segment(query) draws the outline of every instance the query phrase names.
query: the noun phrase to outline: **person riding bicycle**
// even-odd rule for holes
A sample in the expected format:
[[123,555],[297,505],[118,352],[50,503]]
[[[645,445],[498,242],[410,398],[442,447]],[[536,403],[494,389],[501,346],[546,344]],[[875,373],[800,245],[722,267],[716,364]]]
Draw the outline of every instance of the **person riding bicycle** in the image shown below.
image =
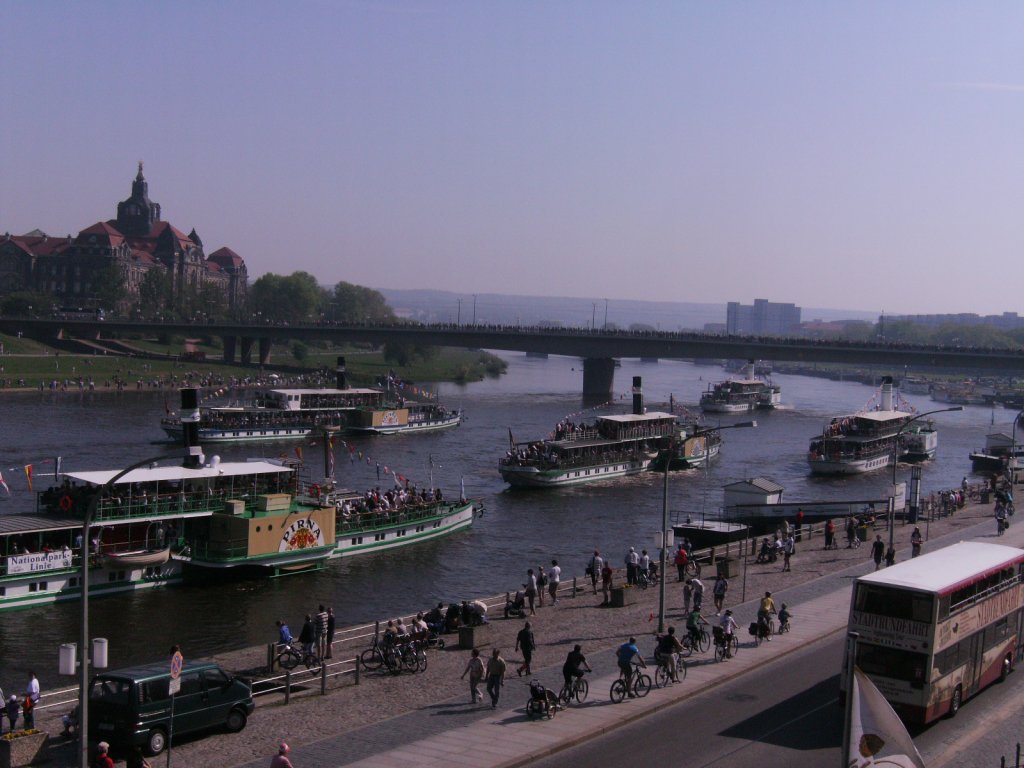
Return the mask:
[[293,637],[288,626],[284,621],[279,619],[275,622],[278,629],[278,636],[279,650],[290,645],[293,640]]
[[780,626],[780,629],[788,624],[792,614],[788,610],[787,605],[783,603],[778,613],[778,617]]
[[771,543],[767,537],[763,537],[760,549],[755,561],[757,563],[767,563],[771,561],[773,552]]
[[699,642],[701,635],[701,625],[707,626],[708,622],[702,615],[699,610],[692,610],[687,617],[686,625],[691,643],[691,647],[696,648]]
[[316,640],[315,630],[311,614],[306,614],[303,626],[300,632],[299,640],[302,645],[304,656],[311,656]]
[[678,640],[675,635],[675,627],[669,626],[667,634],[658,637],[658,642],[655,654],[657,661],[667,667],[670,678],[675,682],[679,682],[677,664],[677,654],[683,650],[682,644]]
[[592,671],[581,649],[581,645],[575,644],[573,650],[567,654],[562,670],[565,686],[567,689],[571,690],[574,679],[584,677],[584,669],[587,673]]
[[632,662],[634,658],[639,659],[639,666],[646,668],[646,664],[637,646],[635,637],[630,637],[628,642],[621,645],[616,652],[620,675],[625,681],[629,698],[636,697],[632,690],[633,670],[633,666]]
[[731,657],[731,652],[730,643],[736,632],[737,628],[737,624],[732,614],[732,609],[727,609],[720,619],[719,625],[723,636],[724,644],[726,649],[725,656],[727,658]]
[[[757,614],[759,626],[763,627],[767,629],[771,615],[776,613],[775,603],[769,590],[761,600]],[[771,640],[770,634],[765,631],[766,640]]]

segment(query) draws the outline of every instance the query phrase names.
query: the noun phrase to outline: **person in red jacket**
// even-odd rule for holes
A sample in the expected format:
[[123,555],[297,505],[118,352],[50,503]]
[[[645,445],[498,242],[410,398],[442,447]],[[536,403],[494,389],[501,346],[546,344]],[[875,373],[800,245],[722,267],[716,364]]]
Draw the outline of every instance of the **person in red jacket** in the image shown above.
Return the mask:
[[295,768],[287,756],[290,752],[290,748],[287,743],[281,742],[279,746],[278,754],[273,758],[270,764],[270,768]]
[[93,768],[115,768],[114,762],[110,757],[108,753],[109,749],[109,743],[102,741],[97,746],[97,754],[93,764]]

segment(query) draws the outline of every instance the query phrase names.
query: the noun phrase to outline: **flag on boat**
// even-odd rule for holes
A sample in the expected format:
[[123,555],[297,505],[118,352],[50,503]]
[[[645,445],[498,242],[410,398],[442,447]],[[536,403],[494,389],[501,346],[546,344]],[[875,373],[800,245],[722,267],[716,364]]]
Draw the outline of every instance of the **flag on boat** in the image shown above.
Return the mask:
[[512,431],[510,425],[508,431],[510,447],[510,450],[514,450],[516,445]]
[[62,465],[62,457],[58,456],[54,458],[55,464],[54,479],[55,483],[59,481],[59,477],[61,473]]
[[380,465],[378,461],[376,464],[376,475],[378,482],[380,479]]
[[28,488],[31,492],[33,489],[33,467],[30,463],[29,465],[25,465],[24,469],[27,481]]
[[849,753],[845,764],[853,768],[875,765],[899,768],[927,768],[901,720],[874,684],[859,668],[855,668],[850,701],[849,726]]
[[328,476],[333,479],[335,471],[334,440],[332,436],[328,436],[327,441],[327,462]]
[[464,476],[460,478],[460,501],[466,501],[465,484]]
[[10,497],[11,493],[9,487],[2,476],[2,472],[0,472],[0,485],[6,492]]
[[301,446],[295,446],[294,451],[296,456],[300,462],[303,460],[303,454]]

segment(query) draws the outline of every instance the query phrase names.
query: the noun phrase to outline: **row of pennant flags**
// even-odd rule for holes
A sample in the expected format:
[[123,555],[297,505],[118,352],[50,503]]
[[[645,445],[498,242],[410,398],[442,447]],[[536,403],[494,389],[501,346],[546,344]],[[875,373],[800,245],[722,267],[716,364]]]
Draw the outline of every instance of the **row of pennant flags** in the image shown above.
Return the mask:
[[[18,474],[23,473],[25,478],[27,487],[30,492],[34,490],[33,482],[35,471],[35,464],[27,464],[22,467],[8,467],[8,472]],[[58,456],[51,459],[45,460],[45,463],[53,462],[54,466],[54,475],[55,480],[61,473],[62,458]],[[3,475],[3,471],[0,471],[0,487],[9,497],[11,494],[11,490]]]
[[[373,458],[368,451],[360,450],[357,446],[329,435],[327,439],[327,475],[333,478],[335,471],[335,446],[339,445],[344,450],[348,451],[350,464],[363,463],[375,467],[377,480],[381,481],[383,475],[392,478],[396,486],[402,486],[410,482],[409,478],[404,474]],[[294,455],[300,462],[304,461],[303,446],[294,446]],[[434,467],[433,458],[431,454],[428,458],[431,473]],[[281,456],[282,459],[287,458],[286,454]]]

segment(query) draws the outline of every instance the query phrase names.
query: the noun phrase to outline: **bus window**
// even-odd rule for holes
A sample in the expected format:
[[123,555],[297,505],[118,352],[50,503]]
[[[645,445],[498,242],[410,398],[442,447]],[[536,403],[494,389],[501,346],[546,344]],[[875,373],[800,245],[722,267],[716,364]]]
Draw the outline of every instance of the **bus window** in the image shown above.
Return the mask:
[[876,615],[910,619],[917,622],[929,623],[933,622],[933,598],[928,594],[868,584],[858,584],[854,610]]
[[859,643],[857,647],[857,664],[865,674],[907,682],[916,687],[922,687],[925,681],[925,671],[929,657],[925,654],[879,646],[867,643]]

